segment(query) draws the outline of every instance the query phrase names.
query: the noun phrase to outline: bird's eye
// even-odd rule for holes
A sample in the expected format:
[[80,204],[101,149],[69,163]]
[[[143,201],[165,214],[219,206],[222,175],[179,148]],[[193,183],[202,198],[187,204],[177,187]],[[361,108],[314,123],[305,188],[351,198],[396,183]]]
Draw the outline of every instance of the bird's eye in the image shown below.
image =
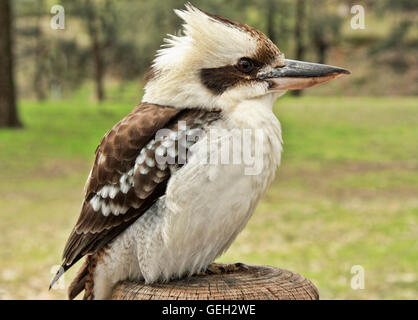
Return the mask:
[[238,61],[237,66],[238,70],[242,72],[247,73],[251,72],[254,68],[254,64],[252,60],[248,58],[242,58]]

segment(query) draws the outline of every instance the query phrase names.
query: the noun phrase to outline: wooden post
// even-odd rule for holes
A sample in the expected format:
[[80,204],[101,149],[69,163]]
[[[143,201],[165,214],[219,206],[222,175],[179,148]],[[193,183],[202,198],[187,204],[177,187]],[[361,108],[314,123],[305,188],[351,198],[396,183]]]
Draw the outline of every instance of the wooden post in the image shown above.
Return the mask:
[[319,295],[318,290],[309,280],[298,274],[287,270],[265,266],[246,265],[241,263],[231,264],[225,264],[215,263],[210,265],[207,272],[193,276],[169,282],[149,285],[127,281],[123,281],[116,285],[113,292],[112,299],[121,300],[235,300],[319,300]]

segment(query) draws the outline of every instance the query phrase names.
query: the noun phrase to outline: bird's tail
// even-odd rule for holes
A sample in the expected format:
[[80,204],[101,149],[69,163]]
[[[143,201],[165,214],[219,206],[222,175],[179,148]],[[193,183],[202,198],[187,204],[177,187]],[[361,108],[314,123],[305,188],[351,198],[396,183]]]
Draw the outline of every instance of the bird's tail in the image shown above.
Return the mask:
[[88,259],[86,259],[81,267],[78,272],[76,276],[71,283],[68,289],[68,298],[71,300],[75,299],[85,288],[86,283],[89,276],[88,263]]
[[68,290],[68,297],[71,301],[79,295],[84,289],[84,295],[83,300],[90,300],[94,299],[94,272],[96,268],[97,262],[97,255],[90,255],[92,256],[87,256],[84,262],[73,281],[71,283]]
[[[68,290],[68,296],[71,301],[82,291],[86,289],[86,285],[89,280],[93,280],[89,273],[89,261],[88,256],[87,258],[74,279],[71,283]],[[51,282],[49,286],[50,291],[54,285],[60,278],[69,268],[67,265],[63,264],[58,271]]]
[[[71,283],[68,289],[68,299],[72,300],[85,289],[85,293],[83,299],[86,300],[90,300],[94,299],[93,291],[94,287],[94,274],[96,267],[98,259],[97,253],[86,257],[85,261],[79,270],[76,276]],[[63,274],[68,270],[69,266],[63,264],[60,268],[50,284],[49,289],[50,290]]]
[[49,290],[51,290],[53,286],[65,272],[68,268],[65,264],[61,266],[54,277],[49,286]]

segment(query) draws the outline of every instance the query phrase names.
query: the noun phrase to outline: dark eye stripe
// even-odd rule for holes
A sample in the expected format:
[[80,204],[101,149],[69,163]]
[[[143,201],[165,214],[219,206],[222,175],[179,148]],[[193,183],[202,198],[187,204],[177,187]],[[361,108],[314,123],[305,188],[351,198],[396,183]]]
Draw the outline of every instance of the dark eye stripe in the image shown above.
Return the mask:
[[250,72],[243,72],[238,69],[237,65],[229,65],[221,67],[215,68],[211,68],[201,69],[200,75],[202,83],[210,90],[215,94],[219,95],[228,89],[241,83],[248,83],[248,81],[254,80],[257,73],[260,68],[259,64],[255,61],[251,59],[253,62],[254,66]]
[[242,73],[237,70],[235,66],[222,66],[224,67],[202,69],[200,74],[202,83],[211,91],[216,94],[221,94],[230,87],[234,86],[238,83],[243,80]]

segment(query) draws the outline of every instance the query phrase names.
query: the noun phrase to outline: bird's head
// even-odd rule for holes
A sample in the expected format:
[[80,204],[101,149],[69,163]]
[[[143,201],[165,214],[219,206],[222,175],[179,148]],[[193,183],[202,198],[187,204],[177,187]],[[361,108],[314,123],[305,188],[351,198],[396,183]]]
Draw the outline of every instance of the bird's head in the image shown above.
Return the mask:
[[176,14],[184,21],[182,35],[169,35],[161,49],[157,53],[156,57],[148,74],[143,101],[153,103],[178,107],[217,109],[224,110],[238,104],[244,100],[255,99],[268,95],[276,98],[288,90],[306,88],[335,78],[342,74],[349,74],[347,70],[331,66],[285,59],[284,55],[271,40],[261,32],[249,26],[234,22],[222,17],[206,13],[188,4],[185,10],[175,10]]

